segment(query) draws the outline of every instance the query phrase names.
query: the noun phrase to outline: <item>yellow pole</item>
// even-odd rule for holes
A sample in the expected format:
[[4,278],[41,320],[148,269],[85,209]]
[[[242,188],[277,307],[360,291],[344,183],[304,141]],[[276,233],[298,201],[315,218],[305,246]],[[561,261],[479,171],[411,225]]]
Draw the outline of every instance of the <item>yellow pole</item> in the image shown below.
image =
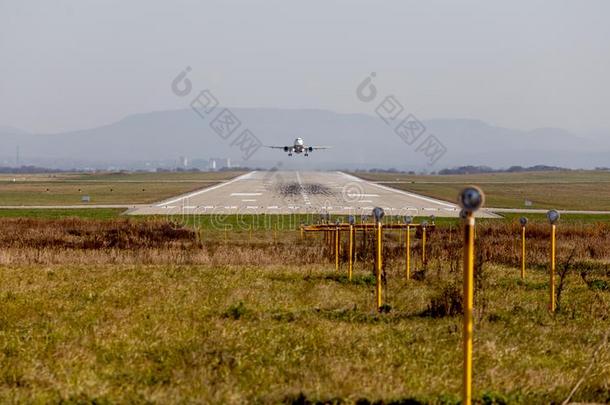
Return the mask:
[[407,280],[410,280],[410,231],[410,227],[411,226],[407,225],[406,236],[406,276]]
[[464,363],[463,378],[463,399],[462,404],[467,405],[471,405],[472,401],[472,361],[473,339],[473,304],[474,264],[474,236],[475,222],[473,214],[469,213],[466,219],[464,230],[465,234],[464,255],[463,295],[465,304],[464,309],[463,332],[463,359]]
[[353,257],[355,261],[357,257],[357,232],[355,228],[354,227],[353,234],[354,232],[353,241]]
[[304,239],[304,232],[303,225],[301,225],[300,228],[300,236],[301,240]]
[[348,277],[350,282],[352,281],[353,267],[353,247],[354,249],[353,242],[353,232],[354,228],[353,225],[350,225],[349,232],[349,260]]
[[382,287],[381,283],[382,263],[382,224],[380,220],[377,224],[376,257],[376,293],[377,307],[379,311],[382,306]]
[[521,277],[522,281],[525,277],[526,259],[526,239],[525,241],[526,235],[526,227],[522,225],[522,236],[521,234],[522,240],[522,250],[521,254],[522,258],[521,269]]
[[340,237],[339,228],[337,227],[335,231],[335,259],[336,271],[340,270],[339,269],[339,249],[340,249],[339,245]]
[[426,260],[426,227],[423,227],[422,236],[422,266],[425,266]]
[[554,313],[556,309],[555,294],[555,281],[556,259],[556,225],[552,223],[551,234],[551,257],[550,280],[550,311]]

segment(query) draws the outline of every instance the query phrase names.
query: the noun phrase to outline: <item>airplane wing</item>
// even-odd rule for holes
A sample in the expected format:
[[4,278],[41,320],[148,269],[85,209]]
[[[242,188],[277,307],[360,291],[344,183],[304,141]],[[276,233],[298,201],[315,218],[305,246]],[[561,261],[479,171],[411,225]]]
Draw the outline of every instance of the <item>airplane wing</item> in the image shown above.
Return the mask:
[[276,146],[266,145],[264,146],[269,148],[276,149],[289,149],[293,147],[289,146]]
[[330,146],[310,146],[312,147],[308,147],[311,148],[313,150],[321,150],[333,148]]

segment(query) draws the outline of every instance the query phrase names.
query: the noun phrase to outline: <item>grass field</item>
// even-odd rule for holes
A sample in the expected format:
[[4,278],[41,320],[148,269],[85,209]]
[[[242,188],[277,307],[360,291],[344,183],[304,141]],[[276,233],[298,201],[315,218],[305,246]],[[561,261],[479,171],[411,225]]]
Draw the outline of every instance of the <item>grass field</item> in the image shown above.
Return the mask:
[[[416,403],[458,403],[461,382],[460,317],[435,318],[425,314],[433,297],[439,294],[439,280],[406,283],[395,275],[387,285],[392,312],[380,316],[374,312],[371,276],[360,272],[353,284],[326,266],[225,267],[171,266],[104,266],[18,267],[3,269],[2,312],[0,399],[4,402],[54,402],[95,403],[138,402],[173,403],[187,402],[216,403],[327,401],[404,401],[411,399]],[[492,267],[488,287],[477,297],[486,307],[477,313],[475,348],[475,397],[483,403],[546,403],[562,401],[583,374],[608,325],[596,311],[602,310],[594,292],[579,284],[565,297],[572,302],[566,312],[552,317],[545,311],[546,276],[536,273],[521,283],[511,269]],[[606,402],[609,398],[610,357],[605,350],[596,360],[594,370],[574,396],[574,400]]]
[[[461,378],[461,301],[460,236],[456,227],[440,226],[429,237],[427,266],[421,263],[421,239],[413,238],[414,280],[404,280],[403,241],[397,234],[386,234],[384,297],[391,310],[380,315],[375,310],[371,255],[372,240],[359,238],[354,281],[347,281],[343,238],[342,268],[337,272],[319,233],[300,238],[298,231],[276,231],[274,226],[228,232],[207,222],[199,232],[164,219],[67,219],[3,218],[0,227],[0,402],[75,403],[302,403],[321,401],[325,403],[459,403]],[[610,326],[610,250],[610,227],[606,224],[564,224],[558,232],[558,271],[564,274],[558,314],[548,313],[548,225],[534,222],[528,229],[528,267],[525,281],[518,276],[518,227],[510,222],[480,221],[478,229],[475,311],[474,389],[478,403],[493,404],[511,403],[530,404],[561,403],[582,378],[571,400],[579,402],[610,402],[610,347],[605,340]]]
[[20,209],[0,209],[0,218],[30,218],[49,219],[72,218],[106,219],[114,219],[120,216],[124,209],[94,208],[70,209],[25,209],[18,208]]
[[[20,175],[0,175],[0,206],[7,205],[29,206],[34,205],[68,205],[91,204],[127,204],[150,203],[162,200],[170,197],[213,185],[241,174],[240,172],[178,172],[176,173],[112,173],[90,174],[75,173]],[[92,200],[88,203],[83,203],[81,198],[87,194]]]
[[[591,210],[610,210],[610,172],[598,171],[562,171],[560,172],[501,173],[469,175],[444,175],[426,176],[386,173],[369,173],[359,172],[354,174],[365,179],[378,182],[394,188],[426,195],[445,200],[455,202],[459,192],[464,186],[473,184],[481,186],[486,195],[488,207],[501,208],[521,208]],[[533,205],[529,207],[525,207],[525,200],[532,201]]]

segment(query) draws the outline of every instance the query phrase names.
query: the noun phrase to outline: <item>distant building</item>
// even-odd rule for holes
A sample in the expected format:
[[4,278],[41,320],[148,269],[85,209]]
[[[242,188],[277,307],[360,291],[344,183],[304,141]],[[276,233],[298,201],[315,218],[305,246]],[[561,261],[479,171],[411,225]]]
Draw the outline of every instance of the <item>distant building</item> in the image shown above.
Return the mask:
[[186,169],[188,166],[188,158],[184,156],[180,156],[179,159],[179,167]]
[[222,169],[231,168],[231,163],[230,158],[210,158],[209,160],[209,164],[208,166],[209,170],[218,170]]

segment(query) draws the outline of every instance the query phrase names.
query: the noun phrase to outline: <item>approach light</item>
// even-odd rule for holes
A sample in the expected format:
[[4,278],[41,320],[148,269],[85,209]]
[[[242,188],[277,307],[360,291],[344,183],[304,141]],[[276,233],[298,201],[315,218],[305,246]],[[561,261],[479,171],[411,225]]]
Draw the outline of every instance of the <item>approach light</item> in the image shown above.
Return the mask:
[[376,222],[381,222],[381,221],[385,214],[383,209],[379,207],[375,207],[372,212]]
[[560,213],[556,210],[551,210],[547,212],[547,217],[550,223],[553,224],[557,223],[560,218]]
[[460,193],[458,201],[460,206],[466,211],[471,213],[476,211],[483,206],[484,202],[484,195],[482,191],[478,187],[474,186],[469,186],[464,189]]

